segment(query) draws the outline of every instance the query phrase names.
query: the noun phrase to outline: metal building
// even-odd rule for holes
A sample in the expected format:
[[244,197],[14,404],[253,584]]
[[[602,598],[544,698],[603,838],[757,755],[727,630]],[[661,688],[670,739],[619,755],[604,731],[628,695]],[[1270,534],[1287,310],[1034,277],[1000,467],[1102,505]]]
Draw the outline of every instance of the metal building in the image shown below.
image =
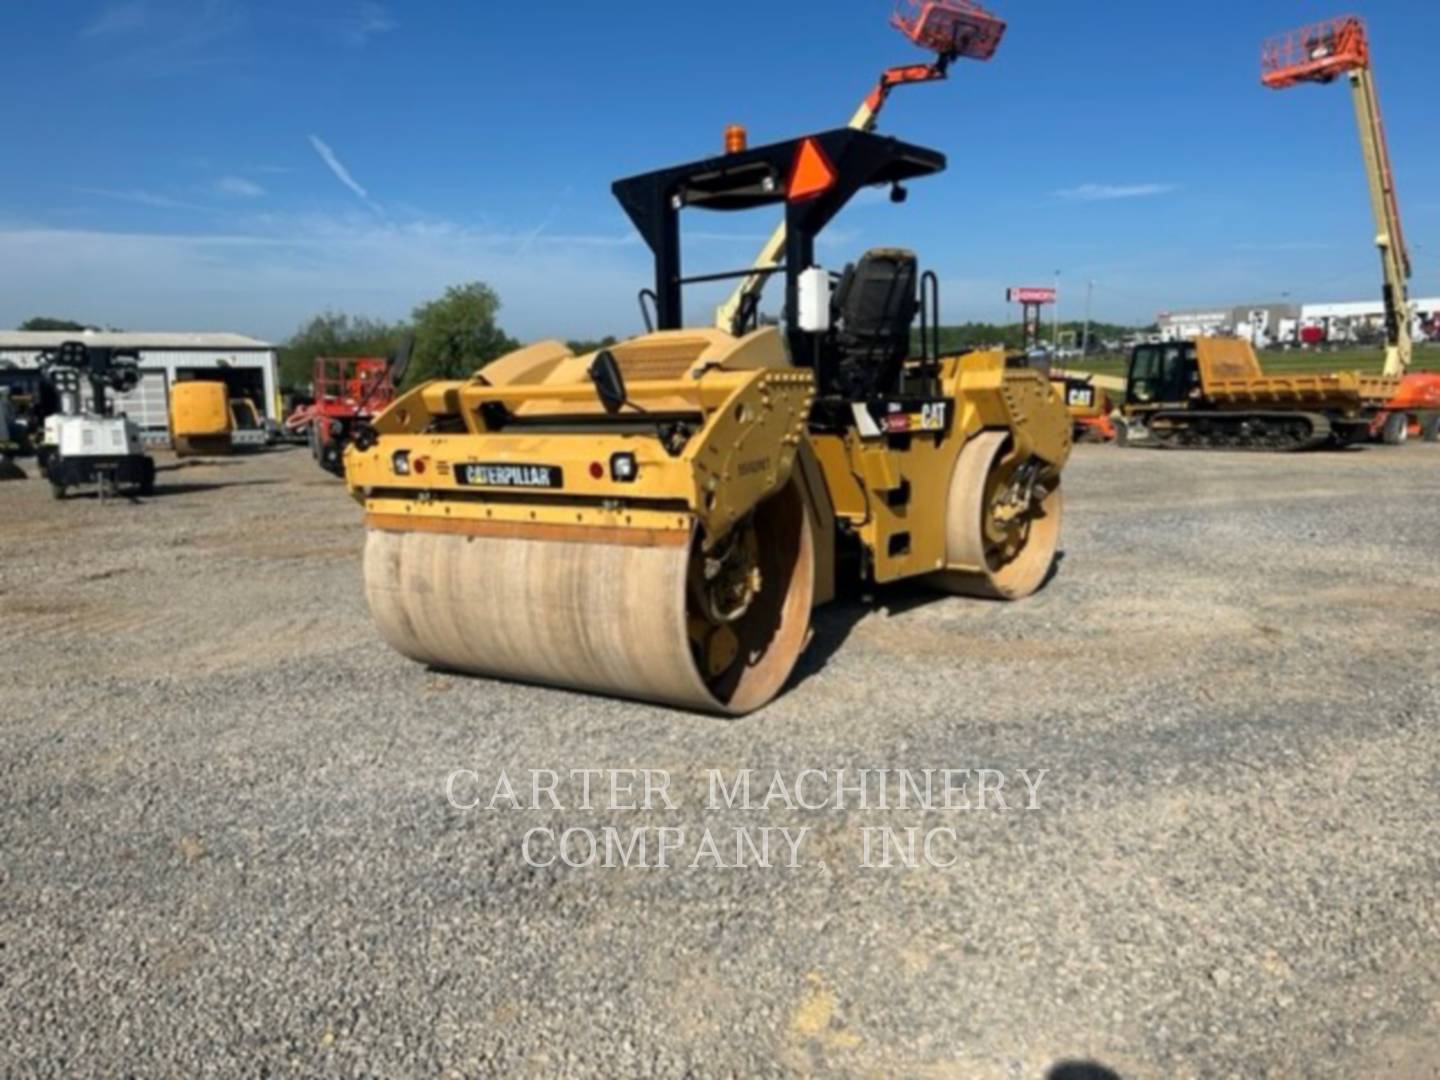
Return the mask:
[[[1302,307],[1302,325],[1309,327],[1317,327],[1322,330],[1325,340],[1338,343],[1354,341],[1361,327],[1377,332],[1383,331],[1385,323],[1385,311],[1383,303],[1378,299],[1369,301],[1342,303],[1307,304]],[[1415,316],[1411,329],[1412,336],[1418,340],[1433,340],[1440,336],[1440,298],[1421,298],[1411,300],[1415,310]]]
[[1172,341],[1214,336],[1236,336],[1250,341],[1258,347],[1286,340],[1293,336],[1301,315],[1300,306],[1290,303],[1261,302],[1225,308],[1214,308],[1197,311],[1162,313],[1157,321],[1162,339]]
[[1230,334],[1233,330],[1232,310],[1227,308],[1161,313],[1156,320],[1163,341],[1181,341],[1195,338]]
[[[264,419],[280,422],[278,358],[275,346],[243,335],[228,333],[176,333],[46,332],[0,331],[0,366],[37,367],[42,351],[75,339],[95,345],[137,350],[143,379],[133,392],[116,398],[114,408],[139,424],[148,443],[163,444],[169,441],[169,388],[177,381],[199,378],[226,382],[231,398],[249,398]],[[263,441],[265,432],[236,431],[236,442]]]

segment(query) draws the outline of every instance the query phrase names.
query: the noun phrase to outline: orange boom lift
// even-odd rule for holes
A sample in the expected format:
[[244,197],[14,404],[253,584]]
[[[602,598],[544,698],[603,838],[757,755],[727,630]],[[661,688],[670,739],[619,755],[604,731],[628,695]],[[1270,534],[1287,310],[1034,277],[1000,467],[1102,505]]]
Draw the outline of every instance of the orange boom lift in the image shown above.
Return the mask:
[[[897,0],[890,24],[918,47],[934,53],[936,58],[928,63],[895,66],[885,70],[850,120],[847,127],[866,132],[873,131],[892,92],[901,86],[946,80],[953,63],[958,59],[991,60],[997,51],[1008,24],[970,0]],[[783,224],[770,237],[749,271],[727,300],[717,309],[715,325],[727,333],[743,333],[757,324],[759,298],[770,276],[778,272],[785,250],[786,232]],[[734,125],[727,133],[727,150],[732,153],[745,150],[745,128]]]
[[1307,83],[1328,84],[1344,76],[1350,83],[1367,174],[1383,272],[1383,290],[1387,343],[1384,375],[1401,377],[1399,394],[1387,404],[1387,414],[1377,423],[1387,444],[1403,442],[1414,429],[1428,441],[1440,439],[1440,372],[1411,372],[1414,349],[1411,326],[1415,314],[1407,294],[1412,267],[1402,225],[1388,145],[1377,93],[1369,40],[1364,22],[1357,16],[1344,16],[1291,32],[1265,42],[1262,54],[1262,84],[1271,89],[1285,89]]

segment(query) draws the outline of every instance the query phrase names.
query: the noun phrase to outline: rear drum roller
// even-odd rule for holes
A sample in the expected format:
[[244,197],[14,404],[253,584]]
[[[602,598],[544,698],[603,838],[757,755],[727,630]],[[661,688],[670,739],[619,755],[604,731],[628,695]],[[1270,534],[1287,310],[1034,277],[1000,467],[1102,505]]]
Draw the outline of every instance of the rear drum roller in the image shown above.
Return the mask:
[[1063,495],[1058,477],[1045,476],[1038,461],[1022,462],[1015,457],[1008,432],[984,432],[970,440],[963,448],[956,463],[947,502],[947,563],[954,568],[929,576],[928,583],[949,593],[1001,600],[1018,600],[1035,593],[1045,581],[1055,559],[1063,516]]
[[437,668],[648,701],[717,714],[744,715],[767,704],[783,687],[807,641],[814,586],[813,538],[798,487],[792,482],[707,554],[695,533],[656,533],[644,542],[619,542],[597,531],[517,527],[476,530],[477,535],[370,528],[365,560],[366,596],[383,637],[403,655]]
[[1420,432],[1422,441],[1429,443],[1440,441],[1440,413],[1427,415],[1422,419]]

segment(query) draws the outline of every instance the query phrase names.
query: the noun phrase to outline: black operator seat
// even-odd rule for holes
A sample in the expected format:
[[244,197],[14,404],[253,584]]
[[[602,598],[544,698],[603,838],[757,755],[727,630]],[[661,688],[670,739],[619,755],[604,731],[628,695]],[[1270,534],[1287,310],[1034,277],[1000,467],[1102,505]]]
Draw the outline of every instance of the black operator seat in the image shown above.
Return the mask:
[[872,249],[844,270],[833,298],[834,343],[838,355],[837,374],[838,389],[848,398],[856,400],[893,393],[899,390],[903,365],[911,350],[911,330],[919,309],[917,285],[918,265],[916,254],[904,249]]

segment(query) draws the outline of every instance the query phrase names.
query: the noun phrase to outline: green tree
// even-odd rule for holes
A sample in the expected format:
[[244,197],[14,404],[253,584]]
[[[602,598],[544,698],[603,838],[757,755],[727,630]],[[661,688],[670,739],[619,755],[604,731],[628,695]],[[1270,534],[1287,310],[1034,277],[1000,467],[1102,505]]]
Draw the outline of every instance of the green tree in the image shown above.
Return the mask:
[[497,294],[484,283],[474,282],[448,288],[442,297],[419,306],[413,312],[414,351],[406,384],[412,386],[429,379],[467,377],[490,361],[518,347],[519,343],[507,335],[498,325],[497,318],[501,305]]
[[392,324],[366,317],[333,312],[327,312],[315,316],[302,325],[281,349],[281,383],[287,390],[307,390],[313,378],[314,361],[318,357],[381,357],[393,355],[409,328],[405,323]]
[[88,330],[98,330],[98,327],[91,326],[71,320],[39,316],[27,319],[17,328],[21,331],[30,332],[82,332]]

